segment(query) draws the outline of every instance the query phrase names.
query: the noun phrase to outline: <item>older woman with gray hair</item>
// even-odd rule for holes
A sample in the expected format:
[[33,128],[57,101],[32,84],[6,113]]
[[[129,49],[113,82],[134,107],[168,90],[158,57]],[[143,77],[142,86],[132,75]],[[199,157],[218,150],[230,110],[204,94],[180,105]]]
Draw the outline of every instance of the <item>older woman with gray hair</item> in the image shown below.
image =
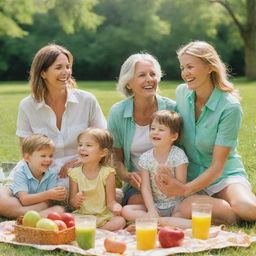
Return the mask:
[[149,138],[149,125],[150,119],[153,113],[159,110],[175,110],[175,102],[167,98],[161,96],[157,94],[158,86],[162,76],[161,67],[157,60],[151,55],[147,53],[138,53],[130,56],[123,64],[120,71],[117,87],[117,89],[127,98],[113,105],[110,111],[108,122],[108,128],[111,132],[114,138],[114,149],[118,162],[117,172],[121,180],[125,182],[123,189],[124,195],[123,204],[143,204],[143,200],[140,191],[141,178],[139,172],[138,161],[141,154],[152,148],[152,145]]

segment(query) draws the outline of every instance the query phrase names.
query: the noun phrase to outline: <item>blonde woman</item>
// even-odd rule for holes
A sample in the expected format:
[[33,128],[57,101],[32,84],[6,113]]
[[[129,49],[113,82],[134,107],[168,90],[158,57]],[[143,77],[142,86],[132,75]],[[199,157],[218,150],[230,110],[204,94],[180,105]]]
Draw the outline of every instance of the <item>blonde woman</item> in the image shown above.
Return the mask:
[[231,82],[227,78],[226,68],[214,48],[206,42],[198,41],[194,41],[184,46],[177,51],[179,62],[180,60],[181,75],[185,83],[177,87],[176,96],[177,107],[184,120],[184,130],[181,142],[189,159],[188,172],[188,183],[184,184],[179,183],[169,175],[166,168],[159,169],[156,177],[156,181],[161,191],[168,196],[186,195],[198,192],[209,196],[201,197],[195,195],[189,197],[182,202],[179,207],[179,213],[181,217],[191,218],[191,203],[199,201],[213,203],[213,217],[221,222],[232,223],[240,219],[251,221],[256,220],[256,198],[252,191],[241,158],[237,153],[237,141],[242,115],[242,111],[238,93]]

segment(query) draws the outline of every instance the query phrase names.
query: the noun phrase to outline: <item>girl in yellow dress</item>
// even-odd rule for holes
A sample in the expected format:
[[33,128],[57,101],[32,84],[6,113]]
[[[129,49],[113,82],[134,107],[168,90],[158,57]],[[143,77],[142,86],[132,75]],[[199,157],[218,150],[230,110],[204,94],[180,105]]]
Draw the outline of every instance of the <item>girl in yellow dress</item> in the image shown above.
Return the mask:
[[74,213],[86,215],[95,215],[97,218],[97,227],[108,230],[113,231],[121,229],[125,226],[125,220],[121,215],[122,207],[115,199],[115,170],[110,165],[112,153],[113,138],[107,130],[96,128],[88,128],[78,136],[78,152],[82,165],[78,167],[72,168],[68,171],[69,181],[70,181],[69,200],[70,205],[77,209]]

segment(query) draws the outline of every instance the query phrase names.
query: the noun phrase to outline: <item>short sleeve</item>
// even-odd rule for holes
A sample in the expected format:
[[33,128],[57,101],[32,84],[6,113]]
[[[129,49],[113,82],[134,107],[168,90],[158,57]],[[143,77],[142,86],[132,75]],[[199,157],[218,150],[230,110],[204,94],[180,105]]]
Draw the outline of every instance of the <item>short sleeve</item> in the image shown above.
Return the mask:
[[57,175],[55,171],[51,169],[47,171],[50,172],[51,172],[48,178],[47,189],[48,190],[53,188],[57,186]]
[[110,173],[113,173],[115,176],[116,172],[115,169],[110,167],[102,167],[101,171],[102,173],[102,179],[105,187],[106,183],[106,181]]
[[138,164],[140,168],[144,169],[148,169],[148,162],[149,164],[148,153],[146,152],[144,153],[140,156]]
[[29,118],[27,114],[26,114],[24,102],[22,100],[21,103],[19,105],[17,121],[17,125],[16,134],[18,137],[24,138],[33,133],[32,129],[31,128]]
[[78,169],[76,168],[73,168],[69,169],[67,173],[69,177],[70,177],[73,182],[78,183],[78,178],[79,180],[78,173]]
[[28,181],[28,179],[24,172],[21,170],[17,170],[14,174],[14,181],[11,187],[12,189],[13,195],[17,196],[17,193],[22,191],[29,192]]
[[114,140],[113,147],[118,148],[123,148],[121,140],[122,136],[121,135],[120,123],[118,126],[118,114],[115,106],[116,105],[112,106],[109,114],[108,121],[108,129],[111,133],[113,137]]
[[173,167],[176,167],[189,162],[187,157],[184,151],[181,149],[177,147],[175,147],[175,150],[173,160]]
[[225,146],[227,147],[231,147],[235,146],[237,142],[238,134],[240,128],[242,117],[242,112],[241,105],[239,104],[233,104],[228,109],[224,110],[222,114],[218,125],[218,129],[217,136],[215,141],[215,145]]
[[91,104],[90,115],[89,126],[102,128],[105,129],[107,128],[107,125],[106,120],[101,109],[99,104],[97,100],[93,94],[91,94]]

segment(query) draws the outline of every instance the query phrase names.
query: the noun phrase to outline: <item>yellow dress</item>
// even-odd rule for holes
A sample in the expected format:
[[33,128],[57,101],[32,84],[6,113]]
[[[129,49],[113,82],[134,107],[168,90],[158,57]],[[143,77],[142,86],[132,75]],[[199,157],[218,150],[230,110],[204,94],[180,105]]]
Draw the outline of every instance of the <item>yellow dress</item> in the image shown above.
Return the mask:
[[108,167],[102,166],[98,176],[92,180],[89,179],[83,174],[82,167],[71,168],[68,172],[68,176],[76,183],[78,184],[78,191],[83,191],[85,195],[85,199],[83,203],[80,208],[73,212],[75,213],[86,215],[95,215],[97,218],[97,227],[103,226],[110,218],[115,215],[107,208],[106,203],[106,195],[105,191],[106,181],[110,173],[115,173],[115,169]]

